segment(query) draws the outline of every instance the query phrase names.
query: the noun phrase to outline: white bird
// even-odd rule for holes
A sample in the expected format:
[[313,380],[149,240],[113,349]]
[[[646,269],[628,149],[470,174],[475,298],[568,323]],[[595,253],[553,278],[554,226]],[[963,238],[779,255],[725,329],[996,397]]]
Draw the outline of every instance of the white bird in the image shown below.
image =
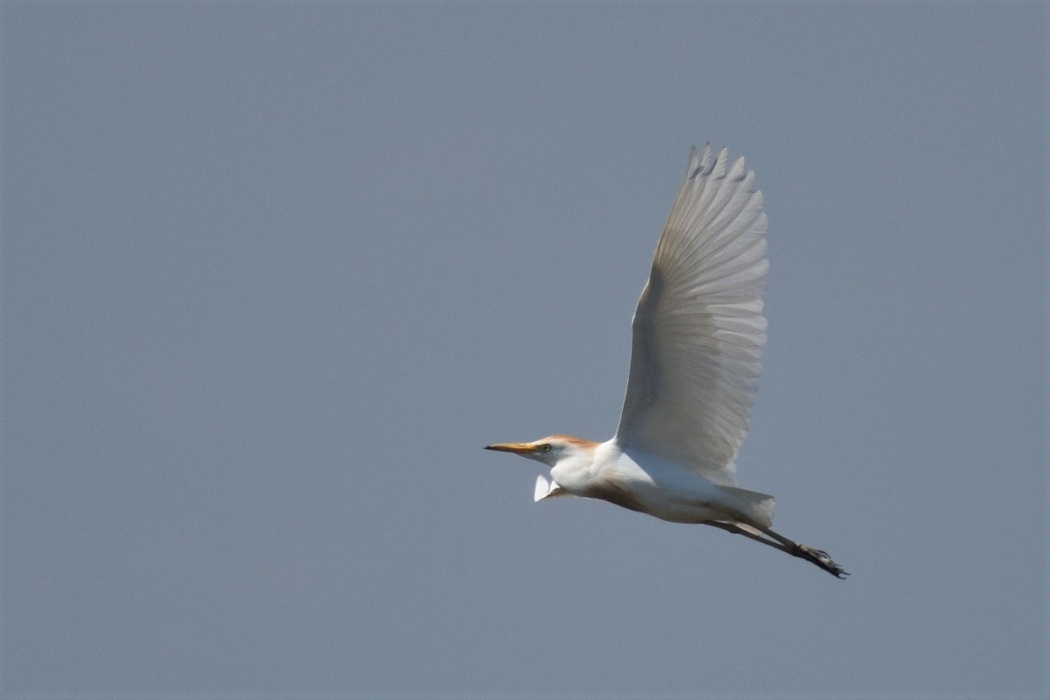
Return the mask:
[[624,404],[616,436],[602,443],[557,434],[533,442],[492,444],[485,448],[514,453],[549,465],[551,481],[539,475],[534,494],[535,501],[568,495],[602,500],[672,522],[705,524],[740,534],[813,563],[839,578],[849,575],[823,551],[795,542],[772,530],[774,497],[735,487],[735,460],[749,427],[749,415],[757,385],[766,326],[762,299],[767,269],[765,234],[767,222],[753,176],[740,157],[728,170],[726,148],[715,158],[708,143],[700,155],[693,147],[685,176],[655,252],[651,273],[634,313],[631,365]]

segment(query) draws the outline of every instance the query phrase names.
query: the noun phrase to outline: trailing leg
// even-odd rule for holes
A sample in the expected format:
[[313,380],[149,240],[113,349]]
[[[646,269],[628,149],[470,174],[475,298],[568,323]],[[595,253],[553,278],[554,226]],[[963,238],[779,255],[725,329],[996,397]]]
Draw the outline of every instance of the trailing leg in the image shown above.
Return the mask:
[[731,522],[711,521],[706,524],[737,534],[743,535],[749,538],[772,547],[796,557],[804,559],[814,564],[838,578],[844,578],[850,574],[834,562],[826,552],[793,541],[770,529],[757,528],[741,523]]

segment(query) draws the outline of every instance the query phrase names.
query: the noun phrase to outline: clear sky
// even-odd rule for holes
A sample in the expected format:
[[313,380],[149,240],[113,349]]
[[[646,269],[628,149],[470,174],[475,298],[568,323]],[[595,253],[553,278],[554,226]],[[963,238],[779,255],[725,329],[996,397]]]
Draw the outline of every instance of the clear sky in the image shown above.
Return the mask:
[[[0,512],[0,693],[4,698],[449,697],[1044,697],[1048,690],[1047,384],[1048,10],[1044,3],[4,3],[2,9],[2,508]],[[709,527],[674,525],[591,500],[531,501],[537,464],[481,450],[484,444],[566,433],[606,440],[618,420],[629,360],[629,320],[692,145],[707,142],[748,158],[769,213],[769,342],[750,435],[738,461],[740,486],[778,496],[777,530],[828,551],[854,575],[840,582],[812,565]]]

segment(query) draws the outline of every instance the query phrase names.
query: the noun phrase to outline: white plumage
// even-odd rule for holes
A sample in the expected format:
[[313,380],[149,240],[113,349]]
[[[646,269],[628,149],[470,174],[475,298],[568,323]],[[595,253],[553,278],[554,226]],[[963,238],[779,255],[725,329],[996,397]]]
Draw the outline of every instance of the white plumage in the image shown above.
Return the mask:
[[766,219],[752,173],[740,157],[729,167],[725,148],[715,158],[708,144],[700,155],[692,149],[688,169],[655,252],[651,273],[634,313],[630,375],[617,435],[603,444],[559,434],[529,443],[491,444],[488,449],[513,452],[551,466],[551,483],[540,475],[535,486],[534,500],[567,495],[601,499],[669,521],[706,524],[740,534],[812,562],[840,578],[847,574],[822,551],[788,540],[771,529],[774,497],[735,487],[735,459],[749,428],[749,414],[756,392],[766,328],[762,300],[768,266],[765,241]]
[[753,173],[745,170],[743,157],[726,172],[727,151],[723,149],[715,160],[708,144],[700,156],[692,149],[688,170],[655,252],[650,278],[642,293],[634,316],[631,366],[625,402],[617,434],[617,443],[625,449],[635,448],[695,469],[717,484],[734,484],[734,461],[748,429],[749,416],[760,372],[766,325],[761,298],[768,264],[765,255],[766,217],[762,210],[762,194],[755,190]]

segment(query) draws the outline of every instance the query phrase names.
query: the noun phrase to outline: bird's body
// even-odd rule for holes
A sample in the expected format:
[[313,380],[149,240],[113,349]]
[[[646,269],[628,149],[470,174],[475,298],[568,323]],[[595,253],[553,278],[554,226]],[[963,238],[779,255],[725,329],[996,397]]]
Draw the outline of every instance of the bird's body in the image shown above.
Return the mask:
[[550,484],[540,475],[537,485],[537,500],[553,496],[566,495],[601,499],[672,522],[693,524],[728,518],[743,520],[753,525],[768,527],[772,520],[772,497],[729,486],[719,486],[697,472],[661,457],[638,452],[626,453],[614,439],[600,444],[568,436],[553,436],[540,442],[565,440],[573,452],[552,464]]
[[705,524],[743,535],[809,561],[840,577],[846,572],[821,551],[791,541],[772,530],[774,497],[735,487],[735,458],[748,429],[749,414],[760,371],[766,324],[761,308],[767,268],[762,198],[741,158],[728,169],[726,149],[714,158],[708,145],[700,155],[693,148],[687,173],[655,252],[652,270],[634,315],[631,368],[622,415],[616,435],[603,444],[559,434],[529,443],[504,443],[487,446],[542,462],[550,467],[551,481],[538,477],[534,500],[567,495],[599,499],[672,522]]

